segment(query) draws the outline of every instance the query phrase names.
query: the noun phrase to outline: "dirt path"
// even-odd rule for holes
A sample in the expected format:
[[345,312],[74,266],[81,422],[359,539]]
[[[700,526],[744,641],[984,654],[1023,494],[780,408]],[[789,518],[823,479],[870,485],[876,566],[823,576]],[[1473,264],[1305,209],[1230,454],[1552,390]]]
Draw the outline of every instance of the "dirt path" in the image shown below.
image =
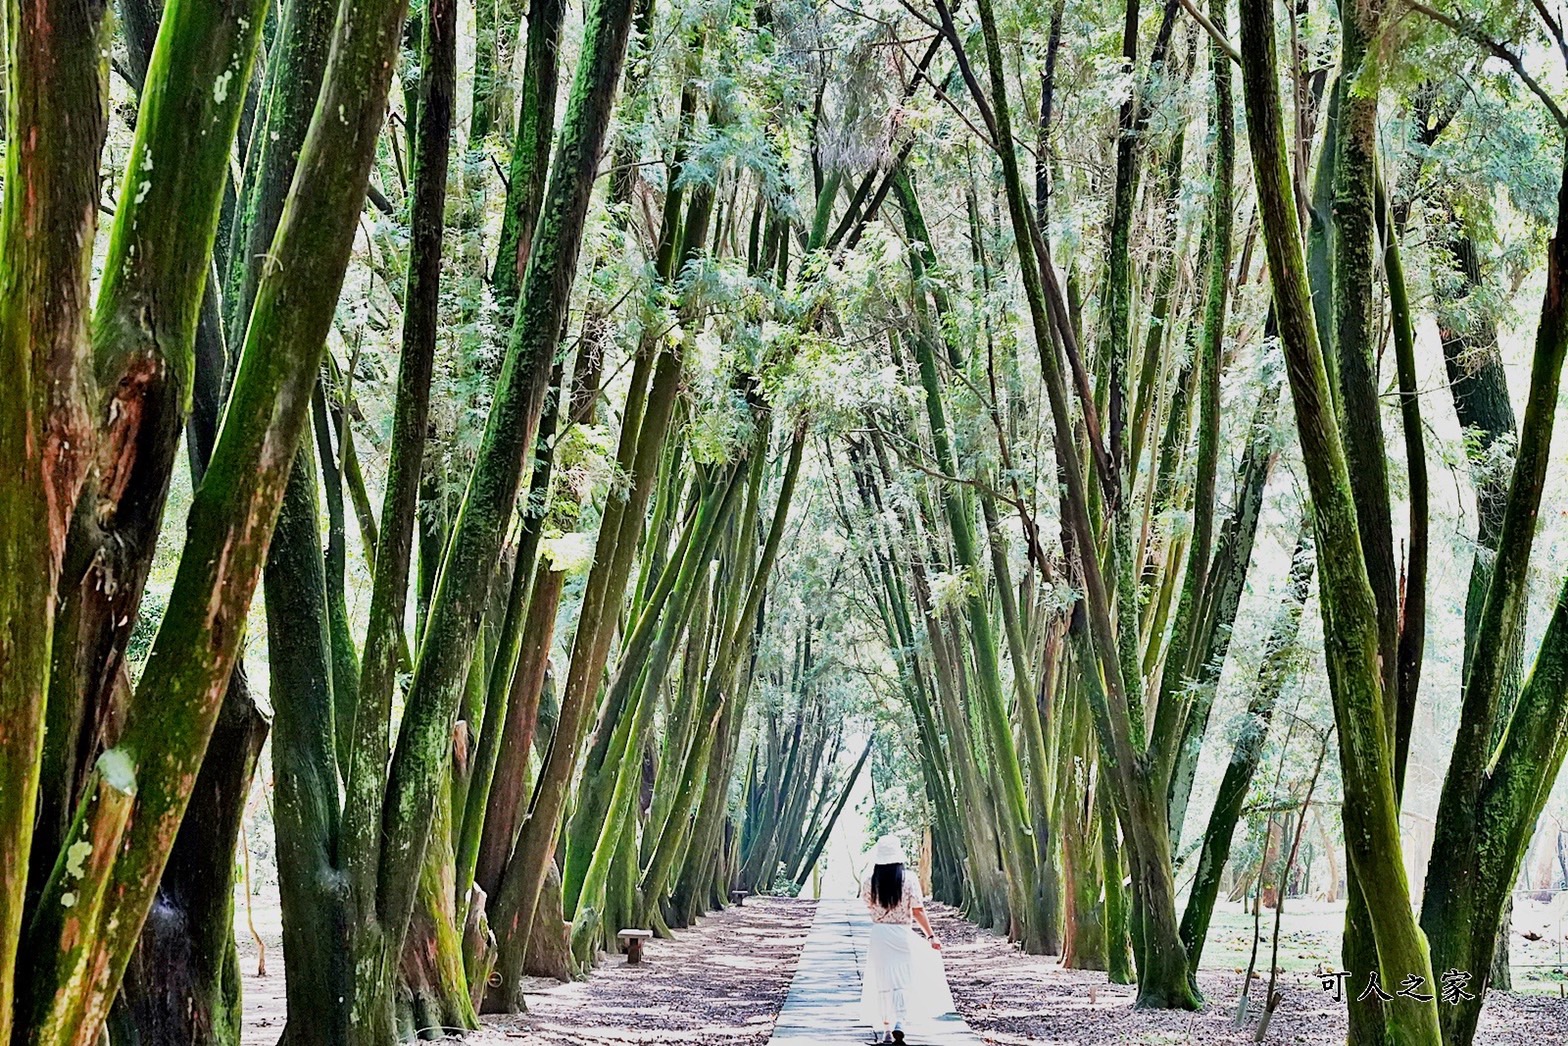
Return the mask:
[[[1237,973],[1201,971],[1199,984],[1210,1004],[1196,1014],[1133,1010],[1134,987],[1108,984],[1102,972],[1063,970],[1054,958],[1022,955],[997,934],[978,929],[944,905],[931,906],[932,919],[941,938],[949,982],[959,1012],[985,1042],[999,1044],[1048,1044],[1052,1046],[1110,1046],[1114,1044],[1239,1044],[1252,1042],[1252,1028],[1237,1031],[1230,1026],[1243,977]],[[1490,994],[1477,1035],[1478,1046],[1529,1046],[1568,1043],[1568,1002],[1553,997],[1496,992]],[[1281,975],[1282,1004],[1276,1013],[1266,1042],[1332,1046],[1342,1046],[1346,1032],[1345,1010],[1310,972],[1295,971]],[[1260,1000],[1267,984],[1255,982],[1253,998]]]
[[768,1042],[815,913],[816,902],[784,898],[758,897],[702,920],[697,927],[679,932],[673,941],[650,941],[640,966],[628,966],[620,956],[605,957],[587,981],[565,984],[533,978],[524,983],[530,1014],[513,1017],[486,1017],[484,1030],[467,1036],[464,1042],[484,1046],[521,1042],[543,1046],[602,1046],[677,1043],[687,1046],[762,1046]]

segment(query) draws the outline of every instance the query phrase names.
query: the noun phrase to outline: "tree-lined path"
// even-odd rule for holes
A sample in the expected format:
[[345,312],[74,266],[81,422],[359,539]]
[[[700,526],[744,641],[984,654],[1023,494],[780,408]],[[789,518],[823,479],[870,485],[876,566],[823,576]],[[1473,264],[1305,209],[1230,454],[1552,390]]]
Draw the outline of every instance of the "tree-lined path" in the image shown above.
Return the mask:
[[[1568,475],[1557,420],[1568,422],[1568,0],[11,0],[0,44],[0,1046],[237,1046],[248,1010],[233,927],[236,880],[266,891],[278,937],[264,1046],[384,1046],[521,1022],[530,997],[644,974],[617,959],[626,940],[668,957],[712,934],[668,1024],[633,1032],[729,1037],[705,989],[746,991],[759,1046],[787,989],[754,967],[804,944],[807,883],[858,884],[823,867],[884,833],[901,835],[958,933],[1051,992],[1033,1013],[954,978],[970,1026],[1059,1020],[1064,990],[1123,1009],[1129,1036],[1209,1020],[1264,1041],[1303,1029],[1357,1046],[1514,1046],[1516,1015],[1562,1011],[1568,873]],[[781,1035],[856,1034],[857,908],[828,905]],[[1304,1005],[1325,974],[1344,996]]]
[[[776,1024],[770,1046],[815,1046],[819,1044],[867,1042],[870,1030],[862,1017],[861,988],[870,918],[862,902],[851,899],[825,899],[821,901],[787,997]],[[924,943],[917,945],[916,984],[908,993],[913,1016],[905,1029],[910,1043],[916,1046],[980,1046],[981,1041],[955,1011],[950,993],[941,981],[937,962],[921,955]]]

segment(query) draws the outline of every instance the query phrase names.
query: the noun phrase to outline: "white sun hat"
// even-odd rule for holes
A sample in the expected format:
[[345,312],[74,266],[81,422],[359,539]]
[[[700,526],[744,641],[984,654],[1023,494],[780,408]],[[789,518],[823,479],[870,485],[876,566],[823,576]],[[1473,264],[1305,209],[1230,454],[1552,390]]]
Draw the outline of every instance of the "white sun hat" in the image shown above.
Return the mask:
[[891,835],[885,835],[876,842],[873,852],[873,863],[877,865],[906,863],[905,855],[899,839]]

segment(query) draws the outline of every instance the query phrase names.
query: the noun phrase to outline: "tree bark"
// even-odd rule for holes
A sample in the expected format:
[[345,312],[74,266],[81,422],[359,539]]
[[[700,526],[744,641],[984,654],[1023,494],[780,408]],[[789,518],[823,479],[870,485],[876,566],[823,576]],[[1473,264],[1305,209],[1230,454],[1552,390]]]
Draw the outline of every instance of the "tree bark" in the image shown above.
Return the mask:
[[[1269,0],[1242,0],[1241,9],[1243,83],[1260,214],[1300,438],[1309,479],[1322,580],[1326,656],[1339,736],[1349,858],[1369,910],[1378,964],[1385,983],[1396,984],[1412,974],[1434,981],[1425,937],[1415,924],[1403,865],[1394,781],[1393,732],[1384,692],[1379,609],[1361,552],[1355,503],[1308,289],[1280,106],[1273,7]],[[1408,1002],[1385,1010],[1388,1031],[1396,1043],[1431,1044],[1439,1039],[1436,998],[1427,1004]],[[1351,970],[1358,978],[1370,971]]]
[[[1522,819],[1539,815],[1534,794],[1555,778],[1562,754],[1539,731],[1556,705],[1537,688],[1537,679],[1547,686],[1558,669],[1555,626],[1562,615],[1561,601],[1523,693],[1511,715],[1503,710],[1512,647],[1525,617],[1521,609],[1546,469],[1562,369],[1568,350],[1568,303],[1563,296],[1563,280],[1568,277],[1568,167],[1565,163],[1556,232],[1548,248],[1548,279],[1532,363],[1531,384],[1483,612],[1475,634],[1480,638],[1471,649],[1454,757],[1444,782],[1422,914],[1437,964],[1490,974],[1498,924],[1524,852],[1516,837],[1527,832]],[[1478,1006],[1444,1008],[1445,1042],[1465,1044],[1473,1037]]]
[[252,779],[268,730],[268,723],[250,699],[240,665],[235,668],[188,808],[120,991],[118,1005],[125,1009],[132,1037],[113,1037],[132,1046],[176,1043],[240,1046],[242,1027],[242,977],[233,934],[236,842],[241,831]]
[[[50,848],[34,838],[49,692],[52,632],[68,527],[92,460],[94,431],[90,404],[93,373],[87,334],[90,263],[99,191],[98,164],[106,129],[106,76],[98,56],[105,3],[58,0],[7,10],[9,139],[5,159],[5,184],[30,190],[6,192],[0,218],[5,277],[0,289],[0,370],[16,379],[16,406],[0,413],[0,455],[9,463],[0,484],[0,723],[0,761],[7,769],[0,791],[0,1041],[10,1042],[27,995],[18,993],[18,943],[28,926],[29,855]],[[52,866],[56,854],[50,851],[41,862]]]
[[332,1046],[347,1040],[346,1009],[340,1005],[343,983],[351,978],[347,885],[335,860],[341,841],[341,814],[333,690],[335,679],[328,623],[325,569],[318,514],[316,458],[309,438],[303,438],[294,462],[268,552],[265,574],[271,700],[274,708],[273,738],[274,818],[285,953],[284,975],[289,1018],[281,1040],[287,1046]]
[[1291,671],[1302,611],[1309,592],[1316,563],[1310,531],[1299,533],[1284,596],[1264,648],[1259,676],[1206,827],[1192,889],[1182,920],[1182,937],[1195,966],[1199,962],[1232,843],[1254,775],[1259,767],[1278,695]]
[[[34,968],[34,1022],[57,1042],[93,1040],[146,913],[185,808],[238,650],[243,615],[255,587],[349,254],[391,73],[389,38],[395,43],[401,5],[367,3],[344,8],[345,45],[337,49],[324,90],[331,116],[315,123],[301,155],[302,183],[312,186],[285,213],[271,251],[279,265],[262,278],[224,427],[202,486],[196,493],[188,538],[162,625],[116,745],[99,758],[92,794],[130,796],[128,803],[86,802],[66,842],[95,842],[90,867],[59,865],[45,890],[32,936],[38,954],[50,959]],[[87,904],[67,909],[60,899],[68,893]],[[64,938],[66,911],[72,911],[70,945]]]
[[[428,811],[442,769],[457,686],[466,663],[482,585],[482,565],[493,563],[519,487],[523,452],[532,446],[556,344],[560,335],[589,200],[629,34],[632,11],[628,0],[598,0],[589,11],[582,53],[544,203],[540,231],[529,259],[517,319],[477,466],[448,555],[452,570],[440,583],[411,690],[389,788],[387,810],[414,810],[413,818],[385,825],[398,851],[392,859],[399,867],[411,861],[428,832]],[[549,850],[547,838],[528,851],[529,895],[512,926],[501,926],[503,885],[492,914],[505,965],[506,934],[531,922]],[[383,908],[394,913],[407,908],[407,884],[385,883]],[[555,739],[575,748],[576,722],[568,722],[563,702],[562,726]],[[397,876],[406,881],[408,868],[398,867]]]
[[[494,292],[507,315],[518,298],[544,198],[555,121],[560,37],[566,6],[564,0],[528,0],[525,68],[521,86],[521,104],[508,175],[507,195],[492,282]],[[479,92],[479,75],[476,67],[475,94]],[[475,121],[479,121],[479,109],[475,109]]]

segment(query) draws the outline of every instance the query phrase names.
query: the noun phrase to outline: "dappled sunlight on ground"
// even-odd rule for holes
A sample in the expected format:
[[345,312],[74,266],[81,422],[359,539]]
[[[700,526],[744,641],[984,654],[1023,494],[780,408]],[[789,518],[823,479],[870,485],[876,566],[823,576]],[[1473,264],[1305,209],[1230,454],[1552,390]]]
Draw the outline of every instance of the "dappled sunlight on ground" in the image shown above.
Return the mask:
[[588,980],[567,985],[531,977],[524,984],[530,1011],[527,1015],[485,1018],[485,1030],[467,1037],[467,1042],[489,1046],[515,1042],[568,1046],[681,1043],[690,1046],[759,1046],[768,1042],[816,909],[813,901],[760,897],[705,918],[694,928],[677,932],[675,941],[649,941],[642,964],[630,967],[621,956],[605,956]]
[[[541,1046],[766,1046],[789,987],[817,906],[811,901],[756,896],[740,907],[711,915],[672,941],[649,941],[643,965],[630,967],[621,956],[605,956],[587,980],[565,985],[537,978],[526,981],[529,1015],[485,1018],[485,1028],[463,1040],[476,1046],[529,1043]],[[1023,955],[994,933],[975,928],[945,906],[932,904],[930,911],[944,945],[942,954],[958,1011],[983,1041],[1003,1046],[1032,1043],[1047,1046],[1203,1046],[1252,1042],[1251,1031],[1231,1027],[1251,935],[1250,918],[1218,919],[1199,981],[1209,1004],[1197,1014],[1133,1010],[1134,987],[1110,985],[1102,972],[1064,970],[1054,958]],[[1274,1018],[1268,1043],[1341,1046],[1345,1032],[1345,1013],[1310,970],[1319,960],[1336,958],[1342,910],[1302,905],[1287,911],[1281,954],[1283,1003]],[[1568,1001],[1540,993],[1547,984],[1521,977],[1522,967],[1556,958],[1558,912],[1546,904],[1523,899],[1514,928],[1516,979],[1537,994],[1490,993],[1478,1036],[1478,1046],[1557,1046],[1568,1041]],[[257,948],[247,932],[242,898],[236,926],[245,983],[244,1046],[274,1046],[283,1028],[284,984],[277,902],[271,894],[253,900],[256,926],[267,946],[268,976],[256,977]],[[1254,999],[1260,1002],[1266,987],[1271,917],[1266,913]]]
[[[946,906],[932,905],[933,921],[944,943],[943,956],[958,1011],[986,1043],[1067,1046],[1242,1044],[1253,1041],[1252,1026],[1237,1031],[1232,1025],[1243,973],[1205,968],[1198,979],[1208,1003],[1199,1013],[1133,1010],[1135,987],[1109,984],[1103,972],[1064,970],[1055,958],[1023,955],[997,934],[975,928]],[[1346,1032],[1345,1009],[1308,969],[1289,969],[1282,955],[1280,986],[1285,998],[1274,1017],[1266,1043],[1342,1046]],[[1476,1041],[1479,1046],[1555,1046],[1568,1041],[1568,1002],[1555,997],[1494,992],[1489,996]],[[1267,987],[1267,943],[1260,957],[1261,979],[1255,979],[1252,993],[1255,1014]]]

